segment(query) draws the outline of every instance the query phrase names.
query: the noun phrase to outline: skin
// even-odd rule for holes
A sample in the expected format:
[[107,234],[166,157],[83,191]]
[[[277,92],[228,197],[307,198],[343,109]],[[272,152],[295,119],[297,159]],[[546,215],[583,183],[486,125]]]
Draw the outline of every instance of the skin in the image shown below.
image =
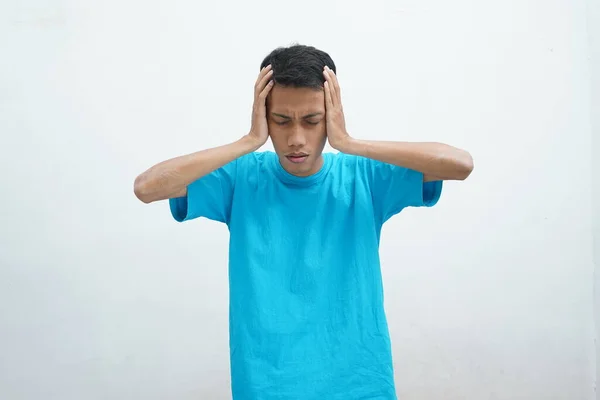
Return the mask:
[[[473,159],[468,152],[442,143],[362,140],[352,137],[346,129],[339,82],[334,72],[325,66],[323,72],[325,83],[322,90],[273,85],[271,65],[261,70],[254,86],[254,100],[250,132],[235,142],[166,160],[151,167],[136,178],[134,184],[134,194],[144,203],[185,196],[189,184],[244,155],[257,150],[271,137],[275,150],[279,157],[281,165],[290,173],[299,176],[308,176],[318,171],[323,164],[322,153],[326,140],[335,149],[343,153],[356,155],[422,172],[425,181],[446,180],[465,180],[473,170]],[[303,155],[297,159],[293,155]]]
[[425,181],[448,180],[465,180],[473,170],[473,160],[469,152],[441,143],[361,140],[351,137],[346,129],[341,97],[341,90],[337,77],[333,71],[325,67],[323,73],[326,80],[324,86],[327,117],[327,129],[328,139],[332,147],[344,153],[356,155],[415,170],[422,173]]
[[272,73],[270,65],[261,70],[254,86],[254,99],[250,132],[234,142],[224,145],[195,152],[166,160],[154,165],[136,177],[134,184],[134,193],[138,199],[144,203],[151,203],[172,198],[184,197],[187,193],[187,187],[196,180],[227,164],[244,155],[257,150],[265,143],[269,136],[266,114],[266,99],[273,86],[271,79]]
[[[269,132],[281,164],[289,173],[299,176],[306,176],[316,173],[322,165],[322,151],[327,140],[333,148],[345,153],[366,157],[384,162],[417,170],[424,173],[424,181],[447,180],[465,180],[473,169],[473,160],[468,152],[440,143],[421,143],[370,141],[356,139],[350,136],[346,129],[341,97],[341,89],[336,74],[326,66],[323,72],[325,79],[323,90],[274,86],[267,99],[268,108]],[[298,153],[308,154],[300,163],[291,161],[289,155]]]
[[[276,152],[284,169],[291,174],[304,177],[318,172],[323,163],[322,152],[327,140],[325,98],[323,90],[317,90],[309,88],[298,88],[275,85],[267,99],[268,123],[269,134]],[[298,154],[302,157],[292,157]]]

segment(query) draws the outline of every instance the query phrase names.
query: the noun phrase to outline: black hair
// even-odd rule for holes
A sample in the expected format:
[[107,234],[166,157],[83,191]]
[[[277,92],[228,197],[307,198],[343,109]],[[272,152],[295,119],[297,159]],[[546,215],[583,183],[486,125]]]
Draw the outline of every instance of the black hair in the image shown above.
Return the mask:
[[318,89],[322,88],[325,81],[323,74],[324,67],[327,66],[336,73],[336,67],[331,57],[325,52],[314,47],[310,46],[296,44],[288,47],[279,47],[266,56],[261,65],[261,69],[269,65],[272,65],[274,83],[284,86],[299,87]]

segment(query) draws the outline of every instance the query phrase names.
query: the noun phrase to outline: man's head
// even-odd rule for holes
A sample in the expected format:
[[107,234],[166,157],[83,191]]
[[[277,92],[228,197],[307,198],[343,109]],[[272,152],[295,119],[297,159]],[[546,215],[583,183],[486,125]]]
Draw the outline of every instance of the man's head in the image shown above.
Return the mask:
[[327,53],[310,46],[295,45],[290,47],[274,49],[262,62],[261,69],[270,64],[272,68],[274,85],[267,99],[267,118],[270,137],[282,165],[289,173],[299,176],[308,176],[318,171],[322,165],[321,155],[327,139],[323,85],[325,81],[323,70],[326,65],[335,72],[336,68],[334,62]]

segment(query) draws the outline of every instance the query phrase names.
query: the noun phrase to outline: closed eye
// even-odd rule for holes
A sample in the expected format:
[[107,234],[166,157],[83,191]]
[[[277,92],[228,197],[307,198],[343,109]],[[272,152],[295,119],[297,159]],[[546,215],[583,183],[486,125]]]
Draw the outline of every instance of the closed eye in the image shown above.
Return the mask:
[[[281,126],[286,125],[292,121],[288,119],[284,120],[273,120],[274,123]],[[305,119],[304,122],[310,125],[318,125],[321,121],[322,120],[317,121]]]

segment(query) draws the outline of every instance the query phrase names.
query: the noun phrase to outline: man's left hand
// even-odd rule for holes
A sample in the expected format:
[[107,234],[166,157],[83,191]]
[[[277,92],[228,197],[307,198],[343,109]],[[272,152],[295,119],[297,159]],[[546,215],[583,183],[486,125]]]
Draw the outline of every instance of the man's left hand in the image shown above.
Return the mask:
[[326,80],[324,84],[326,111],[326,125],[328,141],[333,148],[340,151],[342,147],[349,142],[350,138],[346,130],[345,121],[341,100],[341,94],[339,84],[336,75],[330,68],[325,66],[323,73]]

